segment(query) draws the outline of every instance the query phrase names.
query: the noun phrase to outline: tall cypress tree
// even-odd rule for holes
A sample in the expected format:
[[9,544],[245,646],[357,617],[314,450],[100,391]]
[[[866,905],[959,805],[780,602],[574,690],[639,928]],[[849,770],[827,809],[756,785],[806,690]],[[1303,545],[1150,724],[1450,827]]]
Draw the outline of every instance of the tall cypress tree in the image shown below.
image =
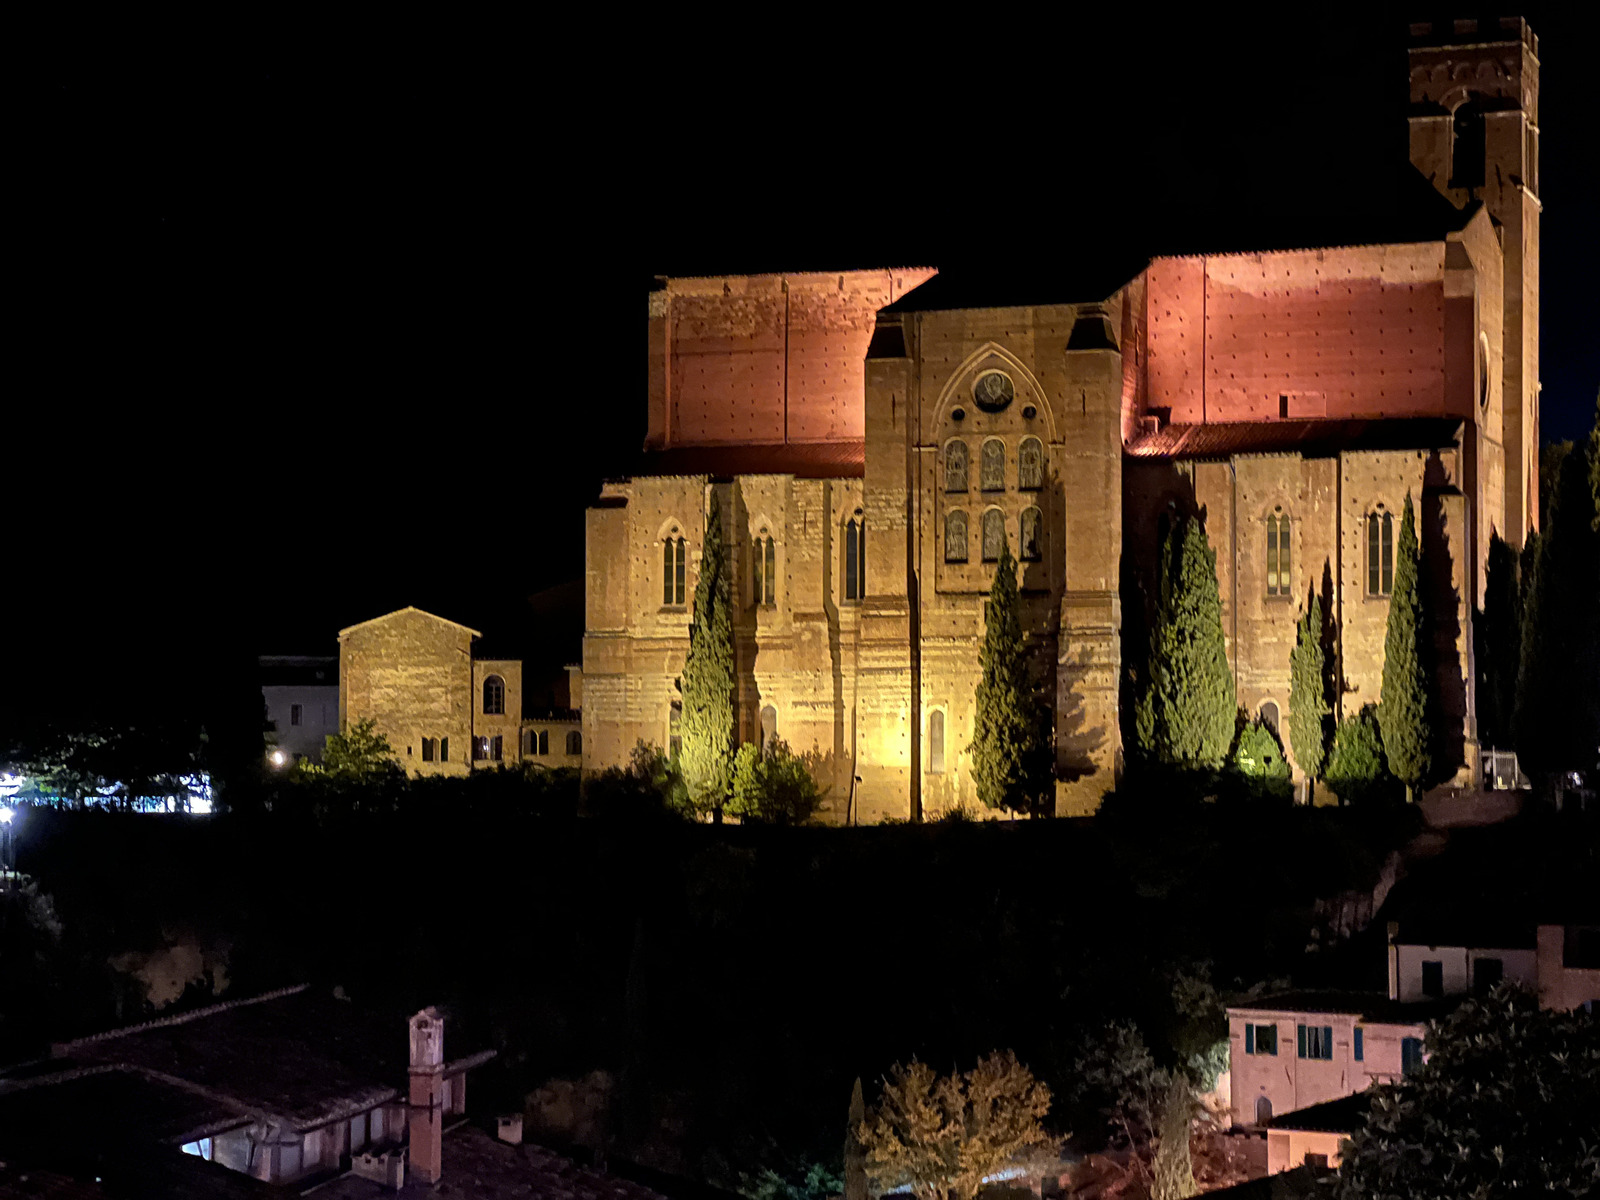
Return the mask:
[[1523,648],[1514,731],[1520,762],[1531,772],[1549,773],[1590,767],[1600,734],[1600,613],[1595,604],[1600,588],[1600,537],[1597,533],[1587,450],[1570,452],[1560,466],[1530,565],[1525,554],[1523,569],[1531,574],[1524,607]]
[[689,649],[683,676],[682,747],[682,770],[693,808],[719,817],[731,785],[735,727],[734,701],[735,669],[730,590],[725,564],[725,553],[719,501],[713,492],[696,588]]
[[1420,555],[1412,497],[1408,490],[1395,551],[1394,583],[1388,610],[1381,692],[1377,713],[1389,769],[1406,785],[1408,800],[1428,776],[1431,766],[1429,707],[1430,683],[1424,640],[1426,636],[1420,577]]
[[1326,760],[1328,721],[1331,710],[1327,694],[1327,672],[1323,642],[1322,610],[1320,596],[1313,595],[1310,606],[1297,623],[1297,640],[1291,657],[1290,720],[1290,740],[1297,764],[1309,780],[1319,778]]
[[1025,643],[1021,623],[1015,561],[1006,545],[1002,549],[986,609],[985,640],[981,657],[982,674],[975,696],[974,738],[968,749],[973,757],[973,776],[979,800],[989,807],[1021,814],[1042,811],[1053,789],[1048,710],[1040,704],[1029,681]]
[[1198,519],[1186,518],[1163,542],[1158,606],[1152,636],[1144,692],[1138,703],[1135,726],[1146,758],[1168,766],[1214,769],[1222,764],[1234,739],[1237,706],[1233,676],[1227,660],[1216,568],[1216,556]]
[[1478,672],[1477,705],[1479,740],[1484,747],[1505,748],[1511,745],[1522,637],[1522,594],[1518,576],[1517,553],[1495,533],[1492,537],[1487,559],[1484,607],[1478,619],[1476,644]]

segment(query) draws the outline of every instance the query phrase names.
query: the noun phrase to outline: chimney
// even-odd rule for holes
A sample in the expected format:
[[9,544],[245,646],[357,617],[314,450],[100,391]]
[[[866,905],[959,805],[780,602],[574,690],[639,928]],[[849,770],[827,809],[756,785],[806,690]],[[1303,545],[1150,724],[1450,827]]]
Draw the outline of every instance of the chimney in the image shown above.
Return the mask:
[[441,1177],[442,1129],[444,1119],[443,1056],[444,1019],[435,1008],[429,1007],[412,1016],[409,1021],[410,1046],[409,1065],[409,1174],[428,1184],[437,1183]]

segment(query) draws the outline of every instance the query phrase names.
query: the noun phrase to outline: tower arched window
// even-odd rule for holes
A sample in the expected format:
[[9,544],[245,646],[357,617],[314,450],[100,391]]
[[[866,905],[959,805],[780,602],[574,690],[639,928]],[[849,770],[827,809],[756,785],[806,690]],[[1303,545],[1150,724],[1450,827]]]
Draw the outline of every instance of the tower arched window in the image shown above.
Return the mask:
[[776,709],[770,705],[762,708],[760,714],[761,736],[761,748],[764,753],[770,752],[778,735]]
[[1037,437],[1027,437],[1020,443],[1018,463],[1019,483],[1020,490],[1037,490],[1043,487],[1043,444]]
[[1276,702],[1269,700],[1260,705],[1259,713],[1261,724],[1270,729],[1275,735],[1279,735],[1280,715],[1280,709]]
[[1042,560],[1042,511],[1036,507],[1030,507],[1023,510],[1019,524],[1019,558],[1025,562]]
[[945,491],[955,493],[966,493],[969,488],[969,450],[967,442],[958,439],[948,442],[945,448]]
[[1389,512],[1374,513],[1367,516],[1367,591],[1369,595],[1386,596],[1392,594],[1394,569],[1393,516]]
[[945,770],[945,713],[941,710],[934,710],[929,716],[929,774],[942,774]]
[[981,449],[980,479],[982,491],[1003,491],[1005,487],[1005,445],[1000,439],[993,438],[985,440]]
[[1466,188],[1483,187],[1485,182],[1486,132],[1483,110],[1477,102],[1469,101],[1456,108],[1452,122],[1451,187]]
[[755,604],[775,604],[776,569],[775,540],[763,530],[753,541],[752,548],[753,580],[752,599]]
[[685,602],[686,560],[686,542],[682,536],[668,535],[663,542],[663,606],[682,606]]
[[497,675],[490,675],[484,679],[482,694],[482,712],[487,715],[503,715],[505,710],[505,687],[503,679]]
[[964,510],[956,509],[946,513],[945,524],[944,558],[948,563],[963,563],[969,560],[969,540],[968,515]]
[[1280,510],[1270,514],[1266,517],[1266,594],[1270,596],[1290,595],[1291,580],[1290,518]]
[[568,756],[580,756],[582,752],[582,740],[581,731],[572,730],[567,733],[566,740],[566,752]]
[[1005,516],[999,509],[989,509],[982,516],[982,559],[986,562],[994,562],[998,561],[1006,544]]
[[844,599],[857,602],[865,597],[865,519],[858,514],[848,521],[845,528]]

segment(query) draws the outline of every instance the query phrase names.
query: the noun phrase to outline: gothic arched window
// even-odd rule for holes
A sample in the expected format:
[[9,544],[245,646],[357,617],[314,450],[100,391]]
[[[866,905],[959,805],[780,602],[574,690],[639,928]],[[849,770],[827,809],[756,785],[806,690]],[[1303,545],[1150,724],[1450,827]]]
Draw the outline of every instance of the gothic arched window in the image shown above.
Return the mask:
[[929,774],[942,774],[945,770],[945,713],[941,710],[935,710],[929,716]]
[[945,522],[944,558],[946,562],[953,563],[967,562],[969,556],[968,541],[969,537],[967,512],[958,509],[947,512]]
[[764,753],[770,752],[777,737],[777,714],[775,708],[769,705],[762,708],[760,715],[761,737],[761,748]]
[[1019,558],[1025,562],[1042,560],[1042,519],[1041,510],[1036,507],[1030,507],[1022,511],[1019,524]]
[[949,492],[966,493],[969,488],[969,450],[966,442],[958,439],[948,443],[945,448],[945,490]]
[[484,679],[482,694],[482,712],[487,715],[503,715],[505,710],[505,687],[503,679],[497,675],[490,675]]
[[1005,447],[1001,439],[991,439],[984,441],[981,450],[980,481],[982,491],[1002,491],[1005,487]]
[[574,730],[568,732],[566,739],[566,752],[568,756],[580,756],[582,752],[582,739],[580,731]]
[[1266,519],[1266,594],[1270,596],[1291,594],[1290,518],[1280,511],[1268,515]]
[[844,596],[846,600],[858,601],[865,597],[865,518],[857,516],[847,522],[845,533]]
[[1394,569],[1393,552],[1393,516],[1388,512],[1369,514],[1367,518],[1367,593],[1376,596],[1386,596],[1392,594]]
[[753,581],[752,602],[756,604],[773,604],[775,600],[775,590],[776,568],[774,539],[764,532],[753,540],[752,547]]
[[1038,438],[1028,437],[1022,441],[1019,450],[1018,468],[1019,474],[1019,490],[1037,490],[1043,487],[1043,450],[1042,443]]
[[683,537],[667,536],[663,543],[663,606],[682,606],[685,601],[686,558],[686,543]]
[[1005,517],[999,509],[989,509],[982,516],[982,559],[986,562],[998,562],[1006,543]]

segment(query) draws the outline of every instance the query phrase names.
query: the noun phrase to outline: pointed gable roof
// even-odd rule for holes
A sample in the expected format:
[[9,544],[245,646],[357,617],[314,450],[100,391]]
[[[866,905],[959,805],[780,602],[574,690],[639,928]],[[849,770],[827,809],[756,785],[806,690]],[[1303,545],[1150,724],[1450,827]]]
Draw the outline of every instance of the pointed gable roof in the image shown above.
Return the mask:
[[476,638],[482,637],[481,632],[461,624],[436,615],[414,606],[409,606],[355,624],[338,631],[341,642],[346,634],[362,628],[409,614],[416,614],[461,630]]

